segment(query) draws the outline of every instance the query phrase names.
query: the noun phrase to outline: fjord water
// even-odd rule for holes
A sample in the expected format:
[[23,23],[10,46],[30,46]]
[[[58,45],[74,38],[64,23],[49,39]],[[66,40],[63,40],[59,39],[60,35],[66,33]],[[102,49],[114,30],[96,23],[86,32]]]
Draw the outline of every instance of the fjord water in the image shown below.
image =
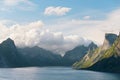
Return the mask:
[[0,80],[120,80],[120,74],[110,73],[96,72],[92,71],[80,70],[74,70],[70,68],[62,67],[44,67],[40,68],[36,67],[31,67],[29,68],[0,68]]

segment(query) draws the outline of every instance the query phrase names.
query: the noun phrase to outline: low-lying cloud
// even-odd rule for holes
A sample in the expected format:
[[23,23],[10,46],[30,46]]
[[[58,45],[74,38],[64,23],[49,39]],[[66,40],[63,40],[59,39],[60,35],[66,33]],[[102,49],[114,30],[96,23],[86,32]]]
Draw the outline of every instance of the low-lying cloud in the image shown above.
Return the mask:
[[90,40],[86,40],[82,38],[81,38],[77,35],[69,35],[65,36],[62,32],[53,32],[47,29],[42,28],[44,27],[44,23],[41,21],[35,21],[37,22],[33,22],[26,25],[22,25],[18,24],[10,26],[11,27],[5,27],[7,26],[1,23],[0,26],[0,37],[1,35],[0,40],[1,42],[9,37],[14,40],[16,45],[19,47],[29,47],[38,46],[54,52],[56,53],[63,54],[67,51],[79,45],[86,45],[86,46],[91,42]]
[[55,23],[51,25],[52,27],[50,28],[54,31],[63,31],[61,32],[68,34],[66,35],[72,34],[76,34],[80,36],[81,37],[87,38],[87,39],[91,40],[100,45],[103,43],[104,39],[105,32],[106,33],[113,33],[118,34],[120,31],[120,9],[118,9],[116,10],[111,12],[107,14],[106,15],[105,17],[107,18],[100,20],[102,19],[93,19],[95,20],[89,19],[77,19],[67,20],[60,22],[61,21],[55,22]]

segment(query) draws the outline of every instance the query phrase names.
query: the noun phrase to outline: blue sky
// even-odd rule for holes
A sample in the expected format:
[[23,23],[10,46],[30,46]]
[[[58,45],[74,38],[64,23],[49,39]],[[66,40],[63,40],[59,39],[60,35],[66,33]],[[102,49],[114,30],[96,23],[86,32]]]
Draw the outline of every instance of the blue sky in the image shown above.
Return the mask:
[[[4,0],[2,1],[1,2],[2,5],[0,7],[3,8],[7,8],[6,11],[1,11],[0,14],[0,19],[8,19],[19,22],[26,22],[38,20],[40,19],[41,20],[45,20],[43,21],[49,22],[49,21],[61,18],[69,18],[74,19],[72,18],[78,19],[82,19],[83,17],[89,15],[87,16],[92,16],[92,19],[104,19],[106,14],[120,7],[120,0],[64,0],[66,1],[62,0],[29,0],[29,1],[34,4],[33,5],[29,5],[26,3],[18,2],[18,4],[13,6],[14,5],[8,5],[7,7],[2,4]],[[56,7],[58,6],[71,8],[71,9],[66,15],[62,16],[54,16],[56,15],[48,16],[44,15],[44,12],[45,8],[49,7],[50,6]],[[19,7],[23,7],[25,10],[19,8]],[[29,9],[28,7],[30,7],[30,11]],[[8,12],[7,10],[8,8]]]
[[9,37],[13,39],[18,47],[33,46],[37,46],[62,54],[64,54],[64,52],[69,50],[79,45],[86,45],[86,46],[92,41],[99,45],[103,44],[105,32],[106,33],[114,33],[118,34],[120,31],[120,0],[0,0],[0,43],[4,40]]

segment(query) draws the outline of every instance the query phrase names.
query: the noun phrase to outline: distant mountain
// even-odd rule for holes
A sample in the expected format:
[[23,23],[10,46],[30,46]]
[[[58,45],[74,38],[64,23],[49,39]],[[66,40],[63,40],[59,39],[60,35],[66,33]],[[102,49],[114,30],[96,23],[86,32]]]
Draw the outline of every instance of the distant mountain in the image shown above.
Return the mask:
[[53,53],[44,49],[40,48],[36,46],[31,48],[30,47],[22,48],[17,49],[14,43],[14,41],[9,38],[7,40],[3,41],[0,45],[0,67],[24,67],[39,66],[60,66],[62,64],[61,60],[62,62],[62,57],[59,55]]
[[53,53],[49,51],[36,46],[34,47],[30,47],[20,48],[18,49],[20,53],[24,56],[30,65],[31,66],[57,66],[61,65],[61,63],[62,57],[60,55],[56,54]]
[[3,41],[0,45],[0,67],[20,67],[24,66],[25,63],[26,65],[25,60],[23,63],[23,58],[22,57],[17,50],[16,45],[15,47],[14,41],[9,38],[7,40]]
[[52,53],[52,52],[36,46],[34,47],[33,47],[17,48],[14,43],[14,41],[9,38],[7,40],[3,41],[0,45],[0,67],[24,67],[39,66],[70,66],[75,62],[81,59],[87,52],[87,51],[95,49],[97,47],[93,42],[87,46],[88,47],[81,45],[83,46],[79,46],[75,48],[74,49],[67,52],[66,53],[64,57],[60,57],[62,56],[54,53]]
[[75,47],[75,48],[71,50],[66,52],[63,58],[63,65],[66,66],[72,66],[73,62],[74,64],[75,62],[81,60],[79,59],[83,59],[81,58],[85,56],[84,55],[90,50],[93,50],[97,48],[97,45],[92,42],[87,46],[82,45]]
[[120,72],[120,33],[118,37],[116,34],[113,34],[109,33],[111,34],[106,34],[105,36],[105,40],[102,46],[93,51],[89,51],[83,58],[83,59],[78,62],[76,62],[73,66],[73,68],[78,69],[85,69],[98,71],[113,72]]

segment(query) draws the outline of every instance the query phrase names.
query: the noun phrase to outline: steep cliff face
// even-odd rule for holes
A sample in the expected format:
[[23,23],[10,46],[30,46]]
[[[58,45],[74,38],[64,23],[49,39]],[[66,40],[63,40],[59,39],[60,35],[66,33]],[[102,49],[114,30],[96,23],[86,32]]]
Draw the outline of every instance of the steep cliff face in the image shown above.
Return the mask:
[[120,68],[119,70],[117,70],[120,66],[120,57],[119,59],[120,51],[120,35],[118,36],[114,34],[106,34],[105,36],[105,40],[102,46],[97,49],[93,51],[89,51],[87,55],[85,55],[85,57],[80,61],[75,63],[73,66],[75,69],[86,69],[100,71],[116,72],[119,72]]
[[87,68],[87,69],[92,70],[99,71],[112,72],[119,72],[120,74],[120,45],[119,47],[120,43],[120,34],[119,36],[111,47],[105,51],[104,56],[103,54],[101,59],[102,60],[100,60],[93,65]]
[[105,39],[102,46],[101,45],[102,50],[106,50],[111,47],[111,46],[114,42],[116,40],[117,36],[116,34],[108,33],[105,34]]

